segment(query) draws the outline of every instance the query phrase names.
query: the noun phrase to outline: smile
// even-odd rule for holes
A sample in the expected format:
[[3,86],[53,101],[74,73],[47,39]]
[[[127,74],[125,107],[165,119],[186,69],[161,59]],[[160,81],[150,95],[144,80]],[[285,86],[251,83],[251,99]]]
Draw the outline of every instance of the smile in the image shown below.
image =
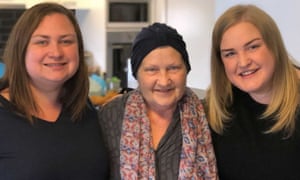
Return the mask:
[[250,71],[246,71],[239,74],[241,76],[248,76],[255,73],[257,70],[248,70]]
[[155,91],[164,93],[165,92],[169,92],[173,90],[173,88],[170,88],[166,89],[155,89]]
[[44,64],[47,66],[52,67],[63,66],[67,64],[68,63],[52,63],[50,64]]

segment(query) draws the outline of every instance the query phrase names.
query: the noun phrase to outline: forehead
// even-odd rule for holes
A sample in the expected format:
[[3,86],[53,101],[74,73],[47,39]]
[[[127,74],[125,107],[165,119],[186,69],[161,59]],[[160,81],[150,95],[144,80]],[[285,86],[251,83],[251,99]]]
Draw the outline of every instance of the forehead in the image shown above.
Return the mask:
[[247,22],[240,22],[228,28],[224,33],[221,40],[221,48],[224,48],[228,46],[237,44],[241,43],[245,43],[248,41],[252,40],[252,39],[261,37],[261,34],[258,28],[251,23]]
[[156,48],[146,55],[142,62],[142,65],[151,65],[149,64],[156,65],[161,65],[169,63],[179,63],[183,62],[183,60],[181,54],[174,48],[170,46],[164,46]]
[[64,33],[70,33],[70,32],[74,33],[75,31],[73,24],[71,22],[66,15],[59,13],[52,13],[48,15],[47,15],[44,17],[43,18],[35,30],[34,33],[50,33],[48,34],[55,33],[59,33],[57,32]]

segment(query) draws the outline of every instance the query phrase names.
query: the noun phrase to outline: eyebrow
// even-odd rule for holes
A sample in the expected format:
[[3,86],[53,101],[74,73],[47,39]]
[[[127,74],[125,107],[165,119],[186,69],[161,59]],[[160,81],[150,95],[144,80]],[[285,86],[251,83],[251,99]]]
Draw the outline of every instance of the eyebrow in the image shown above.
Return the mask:
[[[244,47],[247,46],[252,43],[259,40],[262,40],[262,38],[260,37],[256,38],[255,38],[251,40],[244,45]],[[221,49],[221,52],[224,52],[233,50],[233,48],[228,48],[230,49]]]
[[[51,37],[47,35],[37,34],[35,35],[33,35],[32,38],[40,37],[43,38],[49,38]],[[62,37],[60,38],[71,37],[76,37],[76,35],[74,34],[65,34],[59,37]]]
[[254,38],[254,39],[245,44],[245,46],[247,46],[252,43],[259,40],[262,40],[262,38],[258,37],[259,38]]

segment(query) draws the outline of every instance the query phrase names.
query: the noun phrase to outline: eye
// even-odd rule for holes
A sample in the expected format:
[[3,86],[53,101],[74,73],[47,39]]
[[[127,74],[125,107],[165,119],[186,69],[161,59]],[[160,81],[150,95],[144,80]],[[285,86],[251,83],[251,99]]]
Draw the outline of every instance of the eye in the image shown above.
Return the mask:
[[262,45],[258,44],[252,44],[254,45],[250,45],[248,48],[248,50],[254,50],[260,47]]
[[74,43],[76,41],[72,39],[63,39],[59,42],[64,45],[69,45]]
[[46,40],[36,40],[32,43],[38,45],[42,45],[43,46],[48,44],[48,41]]
[[148,67],[144,69],[146,72],[154,72],[158,71],[158,68],[154,67]]
[[159,68],[154,66],[149,66],[151,67],[146,67],[144,68],[144,72],[148,74],[149,75],[153,75],[157,73],[158,71],[159,73]]
[[233,51],[225,51],[227,52],[222,52],[221,55],[223,58],[228,58],[234,56],[236,53]]
[[181,69],[182,66],[178,65],[174,65],[167,67],[167,70],[173,72],[175,72]]

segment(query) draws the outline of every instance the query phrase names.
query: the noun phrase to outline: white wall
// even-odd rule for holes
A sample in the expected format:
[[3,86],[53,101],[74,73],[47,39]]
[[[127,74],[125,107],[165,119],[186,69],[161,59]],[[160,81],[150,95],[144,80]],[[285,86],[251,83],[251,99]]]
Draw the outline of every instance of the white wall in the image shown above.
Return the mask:
[[92,4],[91,8],[87,10],[85,8],[84,10],[80,9],[76,11],[76,16],[78,20],[83,34],[85,50],[91,52],[93,60],[100,66],[101,70],[106,71],[106,21],[105,23],[106,17],[106,7],[105,0],[90,0]]
[[206,89],[210,82],[210,65],[209,61],[210,53],[210,42],[211,30],[213,25],[214,19],[214,1],[210,0],[184,0],[186,1],[178,0],[167,0],[167,18],[166,22],[170,25],[176,28],[180,34],[182,34],[185,41],[187,45],[187,49],[190,57],[190,61],[192,69],[188,76],[188,86],[196,88]]

